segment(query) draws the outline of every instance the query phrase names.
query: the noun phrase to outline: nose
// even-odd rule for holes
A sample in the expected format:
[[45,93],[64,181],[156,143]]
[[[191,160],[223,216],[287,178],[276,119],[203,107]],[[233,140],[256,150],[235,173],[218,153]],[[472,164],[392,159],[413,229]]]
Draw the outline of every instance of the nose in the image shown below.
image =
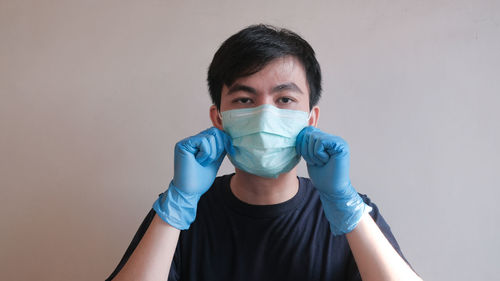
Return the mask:
[[277,106],[274,101],[273,96],[269,94],[261,94],[263,95],[258,95],[255,100],[255,107],[260,106],[265,104],[274,105],[272,106]]

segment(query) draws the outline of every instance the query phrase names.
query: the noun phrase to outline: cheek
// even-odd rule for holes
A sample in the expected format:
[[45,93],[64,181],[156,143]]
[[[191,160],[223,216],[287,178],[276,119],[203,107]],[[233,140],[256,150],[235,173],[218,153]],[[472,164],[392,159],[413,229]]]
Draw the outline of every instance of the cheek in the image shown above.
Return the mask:
[[221,113],[223,111],[229,110],[227,109],[229,108],[231,104],[231,100],[226,98],[222,98],[221,101],[220,109]]
[[298,100],[298,105],[297,105],[300,110],[309,112],[309,99],[307,97],[303,97]]

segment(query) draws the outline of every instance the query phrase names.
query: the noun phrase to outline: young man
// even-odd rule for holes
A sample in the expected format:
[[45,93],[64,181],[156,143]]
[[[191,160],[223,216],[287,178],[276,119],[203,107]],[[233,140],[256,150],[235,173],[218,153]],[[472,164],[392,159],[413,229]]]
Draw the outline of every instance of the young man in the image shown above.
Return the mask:
[[[120,263],[107,280],[238,280],[420,280],[406,262],[387,224],[369,198],[356,192],[349,179],[349,147],[343,139],[321,131],[317,126],[320,111],[317,105],[321,89],[321,72],[313,50],[307,42],[291,31],[263,25],[255,25],[242,30],[225,41],[215,55],[208,71],[208,85],[214,105],[210,106],[210,117],[214,127],[178,142],[175,148],[174,165],[174,176],[167,190],[158,198],[136,234]],[[226,154],[235,167],[235,174],[216,177],[220,165]],[[296,177],[296,165],[302,157],[306,161],[310,179]]]

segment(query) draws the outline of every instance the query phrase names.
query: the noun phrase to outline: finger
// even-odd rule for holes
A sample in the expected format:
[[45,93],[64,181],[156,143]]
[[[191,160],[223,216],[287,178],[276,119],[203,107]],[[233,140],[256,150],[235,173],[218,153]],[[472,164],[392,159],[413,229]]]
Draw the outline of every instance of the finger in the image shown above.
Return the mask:
[[217,153],[218,157],[223,156],[226,152],[230,154],[230,155],[234,155],[235,151],[235,150],[232,144],[232,140],[230,136],[228,134],[221,130],[215,127],[212,127],[203,132],[212,134],[216,138],[217,146]]
[[206,166],[211,164],[218,158],[217,155],[217,146],[215,138],[215,136],[208,134],[206,135],[204,135],[204,137],[207,141],[210,147],[210,149],[207,156],[204,161],[203,161],[199,163],[203,166]]
[[316,164],[313,158],[312,151],[309,150],[309,144],[312,140],[311,135],[311,131],[306,131],[306,133],[305,133],[301,144],[302,156],[307,163],[307,164],[316,165]]
[[301,131],[296,138],[295,145],[296,153],[300,156],[302,156],[301,145],[301,144],[303,137],[303,131]]
[[212,127],[203,132],[205,134],[211,135],[214,137],[215,143],[215,150],[217,155],[220,155],[222,150],[224,150],[224,146],[221,134],[220,133],[219,134],[220,130],[214,127]]
[[222,155],[226,152],[227,152],[232,155],[234,155],[234,150],[230,136],[223,131],[213,127],[213,132],[216,137],[218,153],[218,158]]
[[189,138],[182,140],[175,145],[175,153],[185,154],[189,154],[194,155],[198,152],[198,145],[196,145],[194,141]]
[[223,141],[225,149],[226,152],[230,154],[228,155],[234,156],[236,152],[235,153],[235,149],[232,143],[232,139],[229,135],[222,131],[220,133],[223,139]]
[[206,150],[207,156],[201,155],[199,161],[200,165],[205,166],[209,165],[210,164],[217,159],[218,159],[221,153],[220,151],[223,150],[223,146],[219,144],[220,142],[218,139],[217,129],[215,127],[211,127],[211,128],[205,130],[196,135],[207,140],[208,143],[210,148],[208,152]]
[[304,140],[304,137],[308,130],[307,127],[301,130],[297,136],[296,141],[296,146],[295,144],[297,154],[300,156],[302,156],[304,152],[305,153],[302,149],[302,144]]
[[325,151],[324,139],[320,137],[319,137],[317,138],[316,138],[313,149],[316,157],[315,157],[322,165],[326,164],[329,160],[330,159],[330,155]]
[[331,156],[329,157],[335,157],[335,158],[339,157],[343,157],[349,154],[349,147],[347,143],[341,137],[335,136],[331,136],[331,140],[325,148],[326,152]]
[[219,145],[220,141],[216,138],[218,138],[216,130],[217,129],[213,127],[204,131],[199,134],[200,135],[204,138],[206,138],[210,146],[210,152],[207,158],[202,162],[199,163],[204,166],[211,164],[214,161],[218,159],[221,153],[221,150],[223,150],[223,147],[220,143]]
[[198,163],[204,163],[209,156],[210,155],[211,147],[206,137],[205,137],[198,136],[192,139],[196,141],[197,142],[199,151],[196,153],[195,157]]
[[316,143],[320,143],[321,146],[322,144],[321,135],[316,132],[312,132],[309,136],[308,145],[307,147],[310,160],[311,163],[315,165],[320,166],[324,165],[324,162],[320,160],[316,154],[316,150],[315,149]]

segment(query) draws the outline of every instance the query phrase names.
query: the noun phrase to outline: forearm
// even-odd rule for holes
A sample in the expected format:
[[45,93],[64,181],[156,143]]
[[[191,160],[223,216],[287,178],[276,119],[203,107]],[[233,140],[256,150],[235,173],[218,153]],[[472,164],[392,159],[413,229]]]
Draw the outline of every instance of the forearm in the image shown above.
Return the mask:
[[421,280],[409,266],[401,257],[385,237],[369,214],[365,213],[354,230],[346,234],[347,239],[359,270],[363,281],[397,280]]
[[152,280],[166,280],[168,276],[171,264],[178,240],[180,231],[165,222],[155,215],[151,223],[143,237],[125,265],[114,280],[118,281],[129,280],[141,280],[145,281]]

